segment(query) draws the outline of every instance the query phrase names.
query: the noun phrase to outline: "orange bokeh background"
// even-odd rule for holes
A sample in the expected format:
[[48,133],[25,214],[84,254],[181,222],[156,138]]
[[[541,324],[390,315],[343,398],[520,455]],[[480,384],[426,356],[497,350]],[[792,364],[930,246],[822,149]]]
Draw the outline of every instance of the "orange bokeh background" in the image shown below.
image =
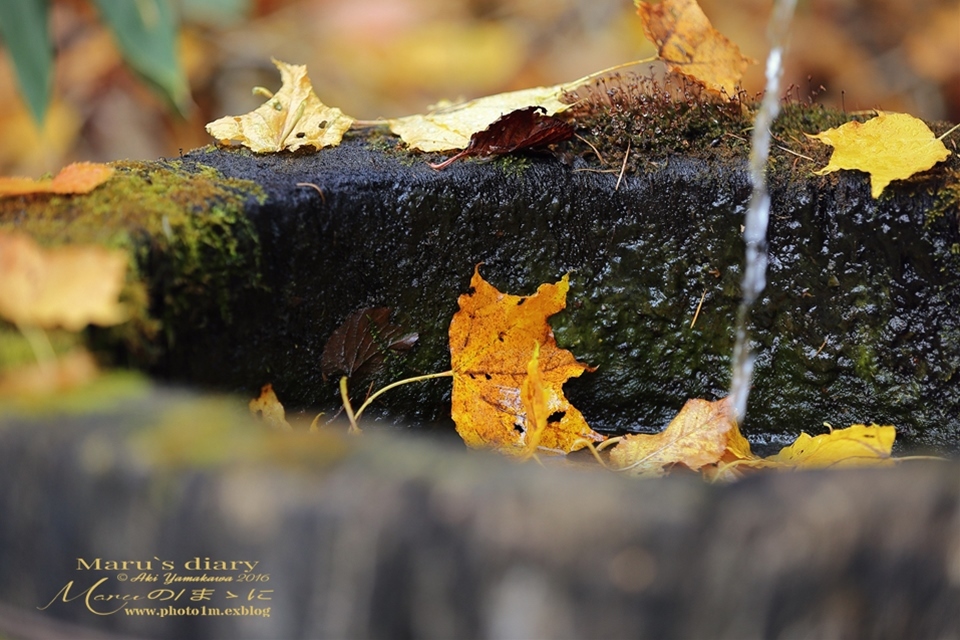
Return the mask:
[[[184,13],[179,49],[195,101],[185,118],[175,114],[123,65],[112,39],[89,2],[82,0],[53,0],[51,28],[57,50],[55,95],[42,130],[36,126],[20,98],[12,65],[0,49],[0,174],[36,176],[77,160],[153,159],[211,143],[203,124],[223,115],[247,112],[263,101],[250,93],[253,85],[276,89],[280,81],[270,57],[306,65],[320,99],[357,118],[370,119],[422,112],[434,102],[573,80],[596,70],[654,54],[630,0],[234,0],[247,8],[243,15]],[[793,26],[784,82],[793,99],[810,100],[852,111],[879,108],[910,113],[924,118],[960,121],[960,0],[800,0]],[[766,26],[772,0],[701,0],[700,4],[716,28],[758,61],[767,56]],[[763,88],[763,67],[758,63],[744,77],[744,88],[751,96]]]

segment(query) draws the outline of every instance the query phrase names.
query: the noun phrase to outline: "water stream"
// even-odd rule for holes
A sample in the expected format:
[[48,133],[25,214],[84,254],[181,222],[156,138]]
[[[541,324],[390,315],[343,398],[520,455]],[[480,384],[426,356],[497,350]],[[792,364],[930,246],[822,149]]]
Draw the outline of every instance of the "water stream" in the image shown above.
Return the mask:
[[730,397],[738,422],[743,423],[752,377],[754,358],[750,347],[749,332],[750,311],[765,286],[768,257],[766,240],[770,208],[770,198],[766,188],[765,171],[768,159],[771,136],[770,128],[779,111],[779,95],[783,56],[788,32],[797,0],[776,0],[767,30],[771,45],[766,64],[766,82],[764,96],[755,119],[752,135],[749,168],[753,189],[745,220],[743,235],[746,247],[744,276],[742,282],[742,298],[737,315]]

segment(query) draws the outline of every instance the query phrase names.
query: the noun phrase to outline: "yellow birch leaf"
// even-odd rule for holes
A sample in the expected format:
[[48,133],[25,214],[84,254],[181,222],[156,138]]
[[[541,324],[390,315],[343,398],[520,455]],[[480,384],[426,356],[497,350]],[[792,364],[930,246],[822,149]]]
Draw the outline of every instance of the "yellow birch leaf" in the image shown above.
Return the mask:
[[872,198],[878,198],[890,181],[906,179],[918,172],[930,169],[938,162],[945,160],[951,154],[924,122],[908,114],[878,112],[877,116],[864,123],[853,121],[815,135],[807,135],[833,147],[834,151],[827,166],[814,173],[822,175],[842,169],[863,171],[870,174]]
[[[625,436],[610,452],[610,462],[616,468],[635,476],[659,477],[666,474],[667,468],[677,464],[681,464],[695,471],[721,460],[733,440],[733,450],[742,451],[743,444],[735,439],[739,432],[728,398],[711,402],[700,399],[689,399],[679,413],[661,433],[651,435],[643,434]],[[749,453],[748,443],[745,451]]]
[[128,259],[125,253],[96,246],[77,246],[67,245],[46,250],[42,249],[28,235],[0,232],[0,317],[19,325],[49,328],[60,326],[71,331],[77,331],[92,323],[105,326],[123,322],[128,315],[118,299],[125,280]]
[[[453,374],[452,414],[457,430],[467,445],[476,448],[492,448],[504,453],[522,456],[531,446],[540,451],[568,453],[584,446],[584,441],[600,441],[605,438],[588,427],[582,415],[563,395],[562,384],[571,377],[577,377],[590,368],[576,360],[571,353],[558,347],[547,318],[563,309],[569,284],[567,275],[557,284],[542,284],[533,296],[517,296],[502,293],[481,278],[478,269],[473,273],[470,292],[459,297],[460,309],[451,320],[449,335]],[[528,385],[541,387],[546,424],[540,435],[539,443],[532,443],[538,418],[529,416],[522,395],[523,382],[530,379],[531,346],[540,345],[536,358],[537,373]],[[535,394],[535,390],[528,386],[528,393]]]
[[280,402],[273,389],[272,384],[268,383],[261,388],[261,392],[258,398],[251,400],[248,405],[250,412],[255,416],[259,414],[268,427],[276,430],[287,431],[292,430],[292,427],[286,419],[284,408]]
[[9,196],[45,193],[60,194],[84,194],[88,193],[108,180],[114,175],[115,169],[104,164],[88,162],[77,162],[64,167],[54,178],[36,180],[20,177],[0,177],[0,197]]
[[305,146],[312,146],[317,149],[339,145],[343,135],[355,121],[339,109],[324,105],[314,92],[304,65],[292,65],[273,59],[281,74],[282,86],[268,101],[253,111],[241,116],[226,116],[205,125],[209,134],[222,142],[236,140],[257,153],[278,152],[284,150],[294,151]]
[[669,69],[680,73],[700,83],[713,92],[720,93],[732,99],[736,94],[736,88],[746,68],[753,60],[742,55],[738,47],[715,29],[695,0],[665,0],[655,5],[638,0],[634,0],[644,25],[645,34],[658,46],[660,60],[664,61]]
[[893,464],[891,453],[896,434],[894,426],[884,426],[855,424],[845,429],[838,429],[826,434],[811,436],[804,432],[789,446],[782,449],[778,454],[762,460],[765,466],[771,466],[791,468],[807,468],[881,466]]

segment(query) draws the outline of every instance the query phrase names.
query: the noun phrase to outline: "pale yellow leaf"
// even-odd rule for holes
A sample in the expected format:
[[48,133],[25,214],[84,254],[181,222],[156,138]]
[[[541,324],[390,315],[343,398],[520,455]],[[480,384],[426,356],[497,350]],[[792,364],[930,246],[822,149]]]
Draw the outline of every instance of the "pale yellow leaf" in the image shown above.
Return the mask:
[[118,299],[125,280],[128,259],[125,253],[96,246],[80,246],[66,245],[46,250],[39,247],[28,235],[0,232],[0,317],[20,325],[50,328],[59,326],[75,332],[92,323],[106,326],[123,322],[128,315]]
[[688,400],[679,413],[662,432],[651,435],[642,434],[625,436],[610,453],[610,461],[613,466],[632,475],[657,477],[665,474],[668,467],[681,464],[693,470],[717,463],[723,458],[730,446],[737,455],[750,455],[749,446],[739,433],[728,398],[712,402],[700,399]]
[[285,150],[294,151],[302,147],[311,146],[318,149],[338,145],[347,129],[351,126],[354,120],[339,109],[324,105],[314,92],[304,65],[292,65],[273,59],[281,74],[282,86],[269,100],[254,111],[241,116],[227,116],[205,125],[209,134],[221,141],[237,140],[256,153],[267,153]]

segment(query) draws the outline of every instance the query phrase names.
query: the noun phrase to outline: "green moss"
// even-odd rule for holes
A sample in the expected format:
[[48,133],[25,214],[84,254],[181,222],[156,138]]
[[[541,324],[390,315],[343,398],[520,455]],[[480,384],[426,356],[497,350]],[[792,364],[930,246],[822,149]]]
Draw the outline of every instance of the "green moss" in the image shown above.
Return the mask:
[[186,172],[179,162],[113,162],[117,174],[87,196],[33,196],[0,200],[0,229],[25,232],[47,247],[65,244],[97,244],[126,251],[132,258],[123,300],[131,311],[131,320],[123,325],[96,333],[103,343],[122,343],[134,359],[147,361],[157,352],[154,340],[169,320],[205,322],[212,305],[227,322],[230,314],[230,297],[237,288],[261,287],[259,247],[256,232],[244,211],[250,201],[263,202],[266,195],[254,182],[225,178],[213,169],[202,166]]
[[0,415],[17,415],[43,417],[61,414],[77,415],[102,412],[126,402],[135,403],[147,393],[149,387],[145,377],[140,374],[124,371],[114,371],[100,375],[87,384],[50,394],[0,396]]
[[522,177],[526,170],[531,166],[531,162],[528,156],[512,154],[506,154],[495,159],[496,164],[502,171],[506,177],[515,178]]

